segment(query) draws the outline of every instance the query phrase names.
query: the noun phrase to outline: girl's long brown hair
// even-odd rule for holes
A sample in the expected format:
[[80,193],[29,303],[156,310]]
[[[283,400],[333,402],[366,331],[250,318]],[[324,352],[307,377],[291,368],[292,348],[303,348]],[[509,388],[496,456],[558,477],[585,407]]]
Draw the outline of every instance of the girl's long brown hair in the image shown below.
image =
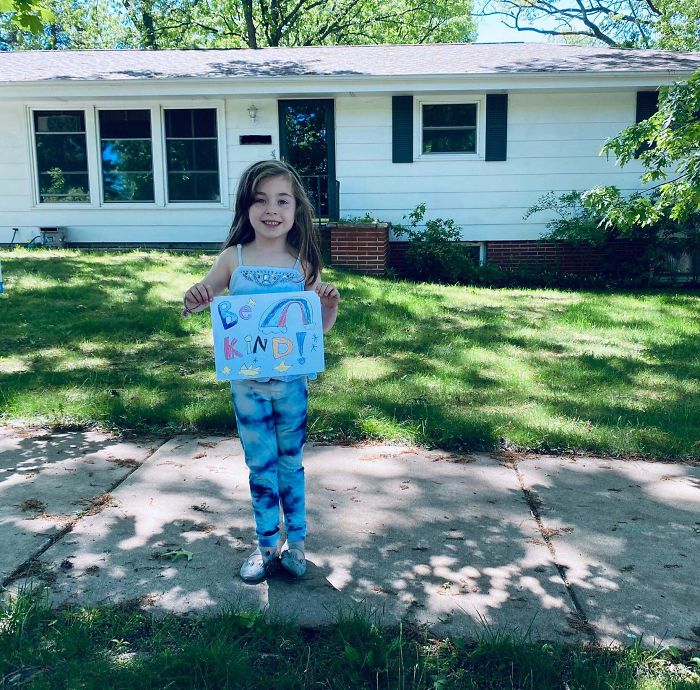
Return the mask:
[[254,230],[249,220],[249,208],[254,204],[256,189],[263,180],[270,177],[283,176],[290,181],[296,202],[295,221],[287,236],[288,244],[296,249],[306,271],[306,283],[310,284],[315,282],[319,275],[322,267],[322,261],[319,230],[313,224],[313,208],[299,175],[295,169],[285,162],[276,160],[266,160],[252,164],[242,174],[239,182],[236,195],[234,217],[229,233],[223,245],[222,250],[237,244],[246,244],[254,240],[255,236]]

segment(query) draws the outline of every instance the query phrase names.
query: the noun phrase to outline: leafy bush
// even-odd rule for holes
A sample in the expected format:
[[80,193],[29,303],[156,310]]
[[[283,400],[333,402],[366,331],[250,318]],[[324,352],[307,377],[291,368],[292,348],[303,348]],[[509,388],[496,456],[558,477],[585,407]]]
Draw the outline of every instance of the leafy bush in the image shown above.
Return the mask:
[[581,192],[573,191],[558,196],[552,191],[545,194],[533,205],[529,208],[523,217],[524,221],[535,213],[544,212],[551,212],[557,215],[546,222],[548,232],[542,239],[555,241],[562,240],[598,245],[604,242],[608,236],[608,232],[601,224],[602,218],[593,212],[591,208],[585,205]]
[[428,220],[420,227],[426,213],[426,203],[421,203],[403,219],[409,219],[408,225],[393,225],[392,228],[396,236],[406,235],[408,239],[408,247],[406,253],[406,277],[415,280],[446,283],[466,283],[474,281],[478,268],[468,255],[468,249],[460,242],[461,236],[460,229],[455,224],[454,220],[440,218]]
[[[547,232],[541,239],[569,242],[575,245],[587,245],[598,249],[600,266],[599,273],[595,280],[610,285],[633,287],[658,282],[659,276],[665,272],[669,256],[679,256],[683,251],[700,252],[700,213],[691,214],[682,222],[666,216],[651,224],[633,223],[633,211],[641,199],[653,204],[654,194],[647,198],[638,192],[625,198],[617,188],[612,187],[607,190],[615,197],[620,208],[619,217],[628,219],[619,225],[611,223],[609,208],[606,217],[597,197],[588,192],[573,191],[558,196],[552,191],[544,195],[524,214],[524,221],[537,212],[551,212],[557,215],[546,222]],[[619,251],[623,242],[633,243],[634,255]]]
[[362,216],[346,216],[340,219],[340,222],[349,224],[352,223],[360,223],[364,224],[371,223],[382,223],[385,222],[375,217],[369,212],[365,212]]
[[[427,205],[419,204],[406,218],[411,222],[406,226],[392,226],[397,237],[406,234],[409,244],[406,254],[406,265],[401,276],[413,280],[453,284],[464,284],[496,287],[600,288],[608,286],[611,281],[602,275],[584,275],[562,272],[556,264],[530,262],[511,268],[502,268],[495,264],[487,262],[481,266],[469,256],[467,247],[460,243],[461,233],[453,220],[440,218],[426,221],[425,227],[418,227],[425,215]],[[533,211],[559,207],[558,201],[551,192],[540,208]],[[579,210],[576,222],[581,226],[582,238],[585,228],[585,219]],[[573,191],[564,202],[573,207],[577,200]]]

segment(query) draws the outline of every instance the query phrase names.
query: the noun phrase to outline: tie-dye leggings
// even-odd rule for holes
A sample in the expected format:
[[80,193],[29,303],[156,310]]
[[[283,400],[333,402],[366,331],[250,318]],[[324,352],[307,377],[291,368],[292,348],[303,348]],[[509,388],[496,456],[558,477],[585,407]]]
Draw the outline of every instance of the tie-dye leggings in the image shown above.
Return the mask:
[[302,455],[306,437],[307,415],[307,378],[303,377],[289,381],[272,380],[267,382],[239,381],[232,383],[232,396],[239,434],[249,472],[249,483],[259,547],[273,547],[279,539],[279,506],[282,505],[288,541],[302,541],[306,535],[305,489]]

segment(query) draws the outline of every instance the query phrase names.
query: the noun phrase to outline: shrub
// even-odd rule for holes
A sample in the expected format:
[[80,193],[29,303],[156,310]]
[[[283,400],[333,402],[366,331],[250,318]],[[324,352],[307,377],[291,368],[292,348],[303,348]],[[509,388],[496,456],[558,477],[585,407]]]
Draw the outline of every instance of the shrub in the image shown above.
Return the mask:
[[[683,251],[700,252],[700,213],[692,214],[682,222],[665,217],[650,225],[630,224],[618,227],[605,218],[588,192],[582,193],[575,190],[558,196],[552,191],[544,195],[524,214],[524,221],[535,213],[548,211],[557,215],[546,222],[547,232],[542,239],[596,247],[600,257],[599,280],[610,285],[634,287],[655,283],[666,272],[669,256],[679,256]],[[625,200],[618,193],[620,205],[633,208],[639,194],[634,194]],[[623,242],[633,243],[634,254],[619,251]]]
[[453,220],[440,218],[428,220],[420,227],[426,213],[426,204],[420,204],[404,218],[409,220],[408,225],[393,225],[392,228],[396,236],[406,235],[408,239],[408,247],[406,253],[406,277],[416,280],[446,283],[466,283],[474,281],[478,268],[468,255],[468,249],[460,242],[461,236],[460,229],[456,226]]

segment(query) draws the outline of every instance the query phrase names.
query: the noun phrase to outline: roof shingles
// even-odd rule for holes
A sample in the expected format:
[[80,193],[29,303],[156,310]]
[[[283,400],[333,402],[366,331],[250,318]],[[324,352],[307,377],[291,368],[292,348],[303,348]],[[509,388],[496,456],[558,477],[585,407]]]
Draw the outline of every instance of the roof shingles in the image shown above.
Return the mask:
[[504,43],[500,44],[447,44],[268,48],[256,50],[174,50],[152,51],[124,50],[68,51],[24,51],[0,53],[0,82],[33,82],[51,80],[89,81],[98,80],[190,79],[213,78],[271,78],[289,76],[402,76],[519,73],[692,72],[700,68],[700,53],[679,53],[651,50],[632,50],[529,43]]

